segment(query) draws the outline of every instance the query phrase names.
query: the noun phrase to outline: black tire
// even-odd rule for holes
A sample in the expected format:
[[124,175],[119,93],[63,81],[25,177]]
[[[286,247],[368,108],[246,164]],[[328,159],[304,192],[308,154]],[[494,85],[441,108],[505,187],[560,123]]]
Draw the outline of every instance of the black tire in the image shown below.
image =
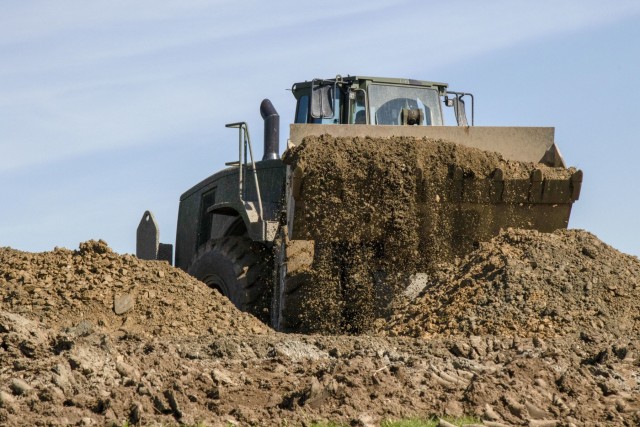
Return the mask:
[[187,272],[228,298],[236,307],[242,311],[250,313],[264,321],[269,320],[268,303],[271,292],[271,268],[272,262],[271,251],[263,245],[253,241],[245,236],[230,236],[210,240],[198,249],[189,266]]

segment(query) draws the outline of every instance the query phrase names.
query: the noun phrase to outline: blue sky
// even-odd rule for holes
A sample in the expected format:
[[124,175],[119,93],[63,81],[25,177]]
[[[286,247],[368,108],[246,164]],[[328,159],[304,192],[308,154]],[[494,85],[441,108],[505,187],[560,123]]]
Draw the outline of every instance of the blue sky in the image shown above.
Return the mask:
[[58,245],[75,249],[80,241],[102,237],[118,252],[135,252],[135,229],[145,209],[152,209],[161,227],[161,241],[174,243],[179,194],[236,157],[236,133],[223,127],[228,122],[247,120],[255,142],[261,140],[260,100],[270,98],[281,115],[283,141],[293,115],[294,101],[288,89],[293,82],[343,74],[400,77],[449,82],[451,89],[473,92],[476,97],[476,124],[486,126],[556,126],[556,140],[567,162],[585,170],[581,199],[575,204],[570,226],[589,230],[607,243],[629,254],[640,255],[640,231],[636,220],[639,207],[636,171],[640,155],[637,134],[640,64],[640,1],[553,0],[531,1],[507,0],[424,2],[394,0],[361,2],[249,1],[171,1],[145,0],[43,1],[2,2],[0,6],[0,245],[31,251],[49,250]]

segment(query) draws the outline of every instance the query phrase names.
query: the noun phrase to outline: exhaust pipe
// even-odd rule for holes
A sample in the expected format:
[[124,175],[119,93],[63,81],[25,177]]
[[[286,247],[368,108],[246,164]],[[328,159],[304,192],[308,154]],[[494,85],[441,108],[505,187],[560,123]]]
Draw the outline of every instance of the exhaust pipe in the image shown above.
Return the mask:
[[264,122],[264,152],[262,160],[270,160],[279,158],[279,115],[269,99],[264,99],[260,106],[260,112]]

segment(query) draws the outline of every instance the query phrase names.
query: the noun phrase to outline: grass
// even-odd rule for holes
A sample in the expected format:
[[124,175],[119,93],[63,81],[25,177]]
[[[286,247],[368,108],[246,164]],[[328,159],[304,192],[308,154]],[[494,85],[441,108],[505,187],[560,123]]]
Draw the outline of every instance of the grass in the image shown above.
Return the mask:
[[[437,427],[439,422],[437,418],[424,419],[416,418],[411,419],[397,420],[386,420],[381,423],[381,427]],[[473,417],[463,417],[459,418],[441,417],[446,421],[460,427],[470,424],[483,424],[480,419]],[[309,425],[312,427],[348,427],[350,425],[331,422],[322,422],[320,423],[313,423]],[[123,422],[122,427],[134,427],[127,422]],[[204,424],[194,424],[193,427],[200,427]],[[234,427],[234,424],[228,424],[228,427]],[[170,426],[173,424],[168,424],[165,426]]]
[[[385,421],[381,423],[381,427],[437,427],[439,422],[437,418],[432,418],[430,419],[412,419],[393,421]],[[479,424],[483,423],[477,418],[471,417],[453,418],[447,417],[443,417],[443,419],[457,426],[462,426],[470,424]]]
[[[397,420],[386,420],[381,423],[381,427],[437,427],[439,422],[437,418],[424,419],[416,418],[411,419]],[[459,418],[443,417],[443,419],[457,426],[461,427],[470,424],[483,424],[480,419],[473,417],[461,417]],[[330,422],[318,423],[311,424],[312,427],[348,427],[348,424],[341,424]]]

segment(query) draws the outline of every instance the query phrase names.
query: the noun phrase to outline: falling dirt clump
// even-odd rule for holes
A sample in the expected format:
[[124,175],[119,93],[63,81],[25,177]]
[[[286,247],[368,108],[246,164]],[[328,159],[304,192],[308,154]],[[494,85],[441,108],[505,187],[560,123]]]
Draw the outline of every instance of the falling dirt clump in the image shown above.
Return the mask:
[[[311,330],[334,333],[343,331],[359,333],[371,329],[373,320],[381,314],[376,310],[405,286],[414,273],[435,271],[439,263],[450,261],[473,250],[478,241],[488,240],[504,227],[531,227],[531,213],[551,206],[533,207],[519,198],[509,199],[520,185],[529,194],[530,179],[535,170],[547,179],[568,181],[575,169],[553,168],[524,162],[508,161],[498,154],[439,140],[399,137],[387,139],[361,138],[340,138],[324,135],[305,138],[300,145],[289,150],[283,159],[300,181],[294,185],[295,212],[291,239],[312,240],[315,245],[315,260],[306,282],[321,291],[306,295],[306,305],[300,315]],[[568,218],[567,204],[548,214],[548,227],[564,227]]]
[[560,230],[553,233],[542,233],[531,230],[510,230],[505,231],[489,242],[483,243],[457,265],[443,265],[439,273],[434,274],[418,299],[396,311],[389,322],[380,323],[384,329],[395,334],[419,336],[437,334],[491,335],[529,337],[605,334],[616,338],[640,335],[640,262],[637,258],[620,253],[587,232],[580,230]]

